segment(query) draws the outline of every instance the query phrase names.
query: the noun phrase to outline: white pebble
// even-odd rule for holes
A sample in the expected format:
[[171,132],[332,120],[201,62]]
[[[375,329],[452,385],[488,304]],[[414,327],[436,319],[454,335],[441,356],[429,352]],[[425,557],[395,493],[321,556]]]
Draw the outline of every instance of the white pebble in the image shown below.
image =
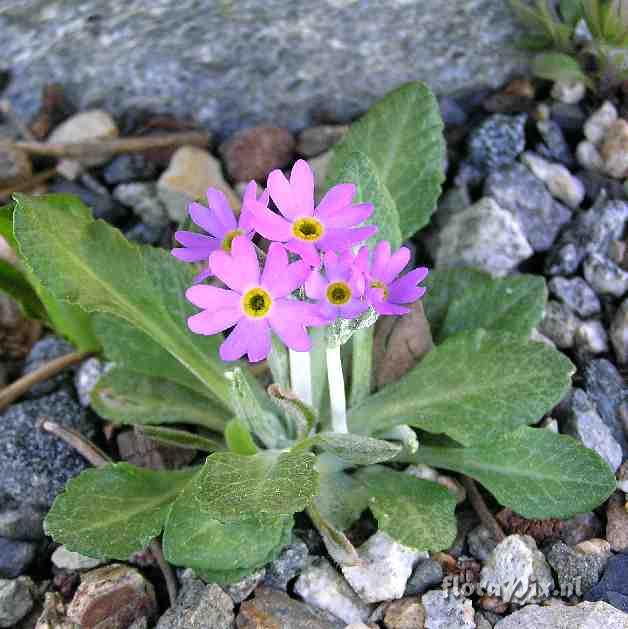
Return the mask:
[[616,108],[610,101],[606,101],[597,111],[592,114],[586,122],[584,128],[584,134],[588,140],[595,144],[600,143],[613,123],[618,119],[618,113]]

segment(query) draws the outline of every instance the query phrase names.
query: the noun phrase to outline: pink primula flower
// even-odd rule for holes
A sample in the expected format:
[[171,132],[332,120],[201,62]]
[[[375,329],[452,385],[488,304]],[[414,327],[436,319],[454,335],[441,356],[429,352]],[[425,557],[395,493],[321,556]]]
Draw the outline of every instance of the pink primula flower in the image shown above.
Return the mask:
[[314,206],[314,174],[305,160],[297,160],[291,172],[289,181],[280,170],[273,170],[268,177],[268,192],[279,210],[281,216],[259,203],[251,203],[253,225],[256,231],[269,240],[281,242],[292,252],[297,254],[312,267],[320,267],[320,253],[332,250],[341,252],[372,236],[378,229],[373,225],[356,227],[371,216],[374,207],[370,203],[352,204],[352,200],[357,191],[354,184],[340,184],[333,187],[325,194],[318,206]]
[[[229,252],[233,241],[238,236],[243,235],[250,239],[253,235],[252,216],[249,208],[253,202],[263,207],[268,205],[268,193],[264,192],[258,201],[257,194],[257,184],[252,180],[247,186],[244,193],[242,208],[239,219],[237,219],[223,192],[210,187],[207,192],[208,208],[196,202],[190,204],[188,210],[193,222],[210,235],[200,234],[188,231],[176,231],[175,238],[183,247],[172,248],[172,255],[185,262],[192,262],[207,261],[211,253],[219,249]],[[213,274],[208,265],[194,280],[200,282]]]
[[312,345],[305,326],[316,325],[313,305],[292,298],[291,293],[301,286],[310,272],[310,268],[302,261],[290,263],[286,249],[278,243],[271,244],[261,276],[258,260],[253,243],[244,236],[237,236],[233,241],[230,253],[218,250],[211,253],[209,263],[212,271],[228,288],[223,288],[207,285],[196,285],[187,290],[186,296],[189,301],[204,310],[188,319],[189,329],[198,334],[212,335],[235,326],[220,348],[220,357],[226,361],[236,360],[247,354],[251,362],[262,361],[269,354],[271,346],[271,329],[289,348],[302,352],[309,351]]
[[364,276],[354,261],[354,256],[349,252],[339,255],[333,252],[326,252],[323,259],[324,265],[324,271],[313,270],[306,282],[305,289],[307,297],[317,302],[317,314],[329,324],[337,318],[353,319],[361,315],[368,309],[368,305],[363,298],[365,287]]
[[428,269],[424,267],[419,267],[399,277],[399,273],[404,269],[410,260],[411,254],[408,248],[402,247],[392,255],[389,241],[379,241],[374,249],[372,261],[369,268],[368,261],[368,249],[364,246],[359,251],[356,264],[364,272],[366,281],[365,289],[367,301],[381,315],[402,315],[411,311],[405,304],[412,304],[423,296],[427,289],[418,285],[428,274]]

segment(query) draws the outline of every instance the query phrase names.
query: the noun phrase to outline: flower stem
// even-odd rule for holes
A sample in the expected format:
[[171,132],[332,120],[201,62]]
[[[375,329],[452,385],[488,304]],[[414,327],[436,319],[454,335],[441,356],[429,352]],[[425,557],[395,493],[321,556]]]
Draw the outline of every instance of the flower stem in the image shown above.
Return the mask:
[[291,388],[294,393],[301,401],[310,406],[313,404],[311,368],[310,352],[296,352],[290,348],[289,356]]
[[328,381],[330,397],[331,415],[332,431],[340,433],[348,433],[345,389],[340,350],[340,345],[331,347],[328,347],[326,351]]

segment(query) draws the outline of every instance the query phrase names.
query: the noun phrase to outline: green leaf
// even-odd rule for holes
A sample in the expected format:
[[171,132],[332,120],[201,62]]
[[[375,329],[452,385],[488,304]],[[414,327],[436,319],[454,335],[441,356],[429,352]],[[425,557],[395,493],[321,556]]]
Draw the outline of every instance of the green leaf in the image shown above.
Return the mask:
[[184,423],[203,426],[218,432],[223,432],[229,414],[206,397],[176,383],[128,371],[126,368],[114,367],[101,377],[91,395],[92,404],[95,411],[104,418],[123,424],[145,424]]
[[367,398],[370,394],[372,389],[373,371],[373,354],[374,332],[375,326],[357,330],[351,340],[352,359],[351,362],[351,385],[349,403],[349,407],[356,406]]
[[0,207],[0,234],[6,241],[9,246],[13,249],[17,250],[17,243],[13,231],[13,219],[14,203],[12,202],[8,204]]
[[69,481],[63,493],[56,498],[45,520],[45,531],[58,543],[63,544],[70,550],[95,558],[126,560],[135,552],[143,550],[153,538],[160,534],[170,506],[189,481],[193,478],[195,471],[160,471],[138,468],[127,463],[116,463],[93,469],[89,469]]
[[315,457],[312,453],[263,451],[251,456],[222,452],[216,453],[209,456],[199,476],[197,500],[206,513],[221,520],[237,518],[258,514],[287,515],[303,510],[318,490],[318,474],[315,468]]
[[269,386],[267,391],[272,402],[281,410],[291,426],[290,434],[296,440],[304,439],[312,430],[318,421],[314,409],[300,400],[290,391],[285,391],[279,386],[274,384]]
[[273,377],[273,382],[277,384],[284,389],[288,389],[290,385],[289,353],[287,348],[276,335],[272,334],[272,348],[267,360],[270,369]]
[[547,294],[544,278],[538,276],[523,275],[495,279],[488,274],[475,269],[433,269],[425,280],[427,292],[423,300],[423,304],[435,341],[439,343],[458,332],[480,328],[509,333],[522,338],[528,338],[531,332],[542,321]]
[[352,465],[369,465],[388,461],[396,457],[402,450],[402,446],[382,440],[364,436],[344,433],[322,432],[303,441],[297,446],[298,450],[314,447],[318,447],[332,454],[343,461]]
[[340,182],[340,177],[351,155],[356,152],[362,153],[368,157],[380,181],[390,193],[399,214],[402,240],[409,237],[428,223],[439,195],[444,177],[445,144],[443,136],[443,126],[437,101],[426,85],[420,82],[412,82],[392,91],[370,109],[365,116],[352,125],[348,133],[335,148],[329,168],[328,185]]
[[579,20],[583,17],[584,13],[583,0],[560,0],[560,12],[564,21],[568,24],[575,27]]
[[369,496],[363,485],[355,480],[353,476],[344,472],[346,464],[330,454],[322,454],[317,461],[317,467],[320,477],[320,491],[314,499],[314,503],[318,511],[325,519],[340,531],[348,529],[360,517],[361,513],[367,509]]
[[616,484],[614,474],[608,465],[597,453],[585,447],[569,436],[556,434],[550,431],[523,426],[516,430],[470,448],[420,447],[415,456],[407,457],[409,461],[424,463],[469,475],[484,485],[502,505],[507,506],[529,519],[567,518],[577,513],[588,512],[600,505],[615,490]]
[[14,266],[0,259],[0,290],[11,296],[21,307],[23,312],[26,317],[45,321],[47,317],[44,306],[35,291],[22,273]]
[[446,549],[452,545],[457,533],[455,513],[456,499],[447,489],[432,481],[422,480],[409,475],[381,467],[362,468],[356,475],[358,482],[363,483],[370,495],[369,507],[378,521],[378,528],[403,545],[423,551],[434,551]]
[[380,179],[376,167],[366,154],[357,151],[347,155],[345,160],[340,166],[336,174],[334,183],[350,182],[356,185],[357,191],[354,203],[373,203],[374,211],[367,223],[377,225],[379,231],[366,243],[371,247],[381,240],[388,240],[393,249],[397,249],[402,243],[399,212],[389,191]]
[[454,335],[426,355],[421,362],[399,381],[387,386],[360,405],[350,410],[348,418],[351,431],[363,434],[380,433],[398,424],[407,424],[434,433],[443,433],[465,445],[494,438],[523,424],[534,423],[561,400],[569,389],[574,368],[570,361],[561,353],[540,343],[526,342],[511,336],[479,329]]
[[139,429],[147,438],[167,445],[187,449],[198,450],[210,452],[225,450],[227,445],[222,441],[217,439],[211,439],[202,435],[179,429],[159,426],[144,425]]
[[292,516],[272,516],[259,514],[222,522],[206,509],[207,505],[198,498],[204,494],[205,486],[202,477],[198,476],[183,491],[172,506],[166,522],[163,540],[164,553],[167,560],[174,564],[193,568],[196,572],[209,580],[223,583],[238,580],[275,558],[288,541],[293,522]]
[[534,75],[540,78],[552,81],[580,81],[590,87],[591,81],[582,69],[575,58],[567,54],[555,52],[549,53],[542,53],[535,56],[532,63],[532,71]]
[[16,206],[14,220],[14,228],[20,251],[30,268],[55,297],[75,303],[90,312],[105,312],[123,319],[149,336],[166,350],[199,379],[226,409],[230,406],[228,386],[223,374],[223,365],[217,354],[219,339],[194,335],[187,329],[186,318],[196,310],[184,299],[184,292],[192,283],[193,270],[176,260],[166,251],[131,243],[116,229],[104,222],[72,215],[57,205],[56,200],[47,196],[35,197],[15,194]]
[[229,421],[225,429],[225,437],[228,448],[233,453],[247,456],[254,455],[259,451],[246,424],[243,420],[235,418]]
[[274,412],[268,397],[248,370],[237,367],[226,373],[230,381],[231,399],[236,416],[246,424],[251,432],[268,448],[278,448],[285,447],[290,441],[284,426]]

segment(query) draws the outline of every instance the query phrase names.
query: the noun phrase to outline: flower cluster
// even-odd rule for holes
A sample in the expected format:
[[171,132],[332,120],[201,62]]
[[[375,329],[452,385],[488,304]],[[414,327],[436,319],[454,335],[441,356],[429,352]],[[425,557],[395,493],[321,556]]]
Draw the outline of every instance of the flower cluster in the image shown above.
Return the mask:
[[[338,318],[355,319],[371,307],[381,315],[401,315],[409,312],[408,306],[420,298],[426,290],[418,285],[427,275],[427,268],[421,267],[399,276],[410,260],[410,252],[405,246],[393,253],[388,241],[379,241],[371,253],[366,245],[358,246],[377,232],[376,225],[361,225],[373,214],[371,203],[352,203],[357,188],[351,183],[334,185],[315,206],[313,172],[303,159],[294,164],[289,180],[279,169],[269,173],[266,190],[258,198],[256,182],[250,182],[245,191],[240,215],[237,219],[224,194],[211,188],[207,194],[208,208],[194,202],[188,207],[192,221],[208,235],[180,230],[174,236],[182,246],[172,249],[173,255],[186,262],[206,262],[206,266],[186,293],[187,299],[202,310],[188,319],[188,327],[197,334],[212,335],[234,327],[219,349],[224,361],[238,360],[246,354],[251,362],[263,360],[270,351],[272,330],[289,349],[308,352],[311,346],[307,327],[328,325]],[[256,233],[271,241],[262,269],[253,237]],[[226,288],[199,283],[214,275]],[[271,199],[280,213],[268,208]]]

